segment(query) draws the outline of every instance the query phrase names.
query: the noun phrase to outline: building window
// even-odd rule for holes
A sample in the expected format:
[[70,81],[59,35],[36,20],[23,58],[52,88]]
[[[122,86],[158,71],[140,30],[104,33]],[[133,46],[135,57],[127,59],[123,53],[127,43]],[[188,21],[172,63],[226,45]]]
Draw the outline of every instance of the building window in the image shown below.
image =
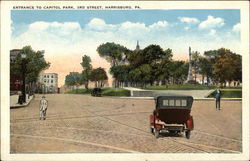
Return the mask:
[[47,78],[49,78],[49,75],[47,75]]
[[46,75],[44,75],[44,78],[46,78]]
[[51,83],[53,83],[53,80],[51,80]]
[[53,78],[53,75],[51,75],[51,78]]
[[46,80],[44,80],[44,83],[46,83]]

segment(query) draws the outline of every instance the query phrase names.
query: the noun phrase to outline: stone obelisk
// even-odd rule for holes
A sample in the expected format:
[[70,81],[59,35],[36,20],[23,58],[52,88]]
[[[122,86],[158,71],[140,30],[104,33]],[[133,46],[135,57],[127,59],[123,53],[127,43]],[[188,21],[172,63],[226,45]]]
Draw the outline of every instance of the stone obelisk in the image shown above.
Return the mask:
[[188,82],[193,81],[192,68],[192,60],[191,47],[189,47],[189,65],[188,76],[186,82],[186,83],[190,83]]

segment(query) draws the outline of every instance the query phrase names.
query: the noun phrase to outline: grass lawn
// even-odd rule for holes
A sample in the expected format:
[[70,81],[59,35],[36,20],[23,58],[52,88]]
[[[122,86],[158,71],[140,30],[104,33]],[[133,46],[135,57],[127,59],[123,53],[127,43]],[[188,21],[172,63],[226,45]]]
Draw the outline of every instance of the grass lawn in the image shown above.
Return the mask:
[[119,88],[103,88],[102,91],[102,95],[107,96],[130,96],[130,91],[125,89]]
[[[130,91],[125,89],[119,88],[102,88],[102,95],[105,96],[130,96]],[[91,93],[93,89],[85,90],[87,89],[76,89],[66,92],[69,94],[91,94]]]
[[88,89],[75,89],[68,91],[65,93],[70,94],[91,94],[92,89],[86,90]]
[[[228,89],[221,89],[221,97],[224,98],[242,98],[242,89],[232,89],[226,88]],[[215,93],[216,93],[215,91],[209,95],[208,98],[215,98]]]

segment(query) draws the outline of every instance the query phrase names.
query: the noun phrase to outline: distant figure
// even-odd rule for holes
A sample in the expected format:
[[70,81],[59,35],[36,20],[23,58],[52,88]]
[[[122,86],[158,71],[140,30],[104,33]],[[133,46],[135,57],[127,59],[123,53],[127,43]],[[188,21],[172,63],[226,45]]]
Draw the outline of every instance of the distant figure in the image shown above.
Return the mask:
[[18,93],[18,104],[21,104],[21,106],[23,102],[22,95],[21,91],[16,92]]
[[46,118],[46,113],[48,106],[48,102],[45,98],[45,96],[42,96],[42,99],[40,101],[40,110],[39,108],[40,112],[40,120],[45,120]]
[[215,97],[216,99],[216,110],[219,109],[217,110],[221,110],[220,106],[221,92],[218,88],[216,91]]

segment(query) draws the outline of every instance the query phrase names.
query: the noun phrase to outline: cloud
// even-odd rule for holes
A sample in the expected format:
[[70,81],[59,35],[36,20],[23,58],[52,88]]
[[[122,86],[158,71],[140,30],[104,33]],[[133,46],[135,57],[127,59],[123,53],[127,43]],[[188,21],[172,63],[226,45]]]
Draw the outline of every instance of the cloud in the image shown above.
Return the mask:
[[161,28],[165,28],[169,25],[167,21],[159,21],[155,23],[154,23],[151,25],[149,25],[149,28],[154,29]]
[[197,18],[187,17],[178,17],[178,19],[182,22],[190,24],[194,24],[199,23],[199,20]]
[[207,18],[207,20],[203,21],[199,24],[199,29],[206,29],[215,28],[219,28],[225,25],[224,20],[224,19],[217,17],[219,18],[214,18],[213,16],[209,15]]
[[65,35],[69,35],[75,32],[80,32],[81,30],[80,24],[76,22],[66,22],[62,23],[56,22],[47,22],[40,21],[33,23],[29,25],[29,32],[47,32],[56,35],[61,36]]
[[232,31],[237,33],[240,32],[241,28],[241,24],[239,23],[235,25],[234,24]]
[[105,31],[112,31],[116,29],[116,26],[115,25],[107,24],[106,23],[104,20],[98,18],[94,18],[85,26],[87,26],[89,30],[103,31],[107,30]]

